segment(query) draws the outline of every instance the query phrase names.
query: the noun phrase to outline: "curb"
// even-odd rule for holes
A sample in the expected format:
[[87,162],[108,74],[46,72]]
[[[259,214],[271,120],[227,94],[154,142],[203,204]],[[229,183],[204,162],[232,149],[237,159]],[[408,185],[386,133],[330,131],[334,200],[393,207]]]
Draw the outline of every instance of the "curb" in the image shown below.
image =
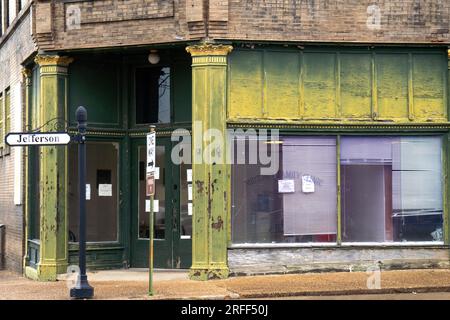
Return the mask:
[[300,296],[327,296],[350,295],[374,295],[381,294],[414,293],[444,292],[450,292],[450,286],[446,286],[444,287],[426,287],[404,288],[367,289],[353,289],[347,290],[325,291],[296,291],[292,292],[252,293],[247,294],[245,293],[237,294],[239,293],[232,293],[225,295],[211,295],[175,297],[154,296],[151,300],[227,300],[248,299],[271,298],[278,298]]
[[347,290],[325,291],[300,291],[290,292],[276,293],[278,292],[270,293],[252,293],[246,294],[244,293],[239,295],[240,299],[265,298],[277,298],[299,296],[324,296],[347,295],[362,295],[367,294],[371,295],[380,294],[412,293],[444,292],[450,292],[450,286],[446,286],[444,287],[424,287],[402,288],[369,289],[353,289]]

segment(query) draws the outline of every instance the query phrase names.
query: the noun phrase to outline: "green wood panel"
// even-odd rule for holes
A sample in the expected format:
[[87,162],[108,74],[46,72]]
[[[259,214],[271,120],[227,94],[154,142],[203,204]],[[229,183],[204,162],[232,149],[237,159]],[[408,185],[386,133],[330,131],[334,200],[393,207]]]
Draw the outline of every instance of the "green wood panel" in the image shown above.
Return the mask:
[[336,115],[336,91],[335,68],[335,53],[304,53],[304,114],[305,118],[321,119],[326,118],[334,118]]
[[433,49],[392,49],[382,48],[367,50],[348,48],[330,49],[299,52],[279,49],[234,50],[230,60],[230,80],[229,119],[276,120],[338,120],[349,121],[354,120],[410,122],[446,121],[447,116],[446,103],[447,99],[446,76],[447,65],[446,51]]
[[270,118],[299,118],[299,83],[300,63],[299,54],[296,52],[269,52],[265,53],[264,61],[266,84],[266,93],[265,106],[266,116]]
[[116,64],[108,63],[76,61],[69,67],[69,118],[71,123],[75,123],[74,119],[76,108],[81,105],[86,107],[90,126],[104,127],[116,127],[120,126],[120,98],[118,81],[119,77],[119,68]]
[[371,118],[372,90],[372,55],[368,54],[353,54],[340,54],[340,72],[341,104],[340,115],[346,118]]
[[178,63],[171,68],[172,84],[171,82],[172,88],[173,110],[174,122],[192,122],[192,74],[190,64],[189,62],[185,64]]
[[434,54],[415,54],[413,57],[413,87],[414,113],[415,117],[424,119],[431,118],[445,118],[446,114],[444,106],[445,78],[442,55]]
[[385,119],[408,118],[408,85],[409,59],[407,54],[376,54],[377,76],[377,82],[378,110],[379,118]]
[[263,116],[262,111],[262,98],[263,76],[262,72],[263,54],[261,51],[240,51],[235,54],[232,53],[229,58],[231,65],[230,72],[231,78],[229,102],[229,116],[232,118],[251,118],[255,117],[259,118]]

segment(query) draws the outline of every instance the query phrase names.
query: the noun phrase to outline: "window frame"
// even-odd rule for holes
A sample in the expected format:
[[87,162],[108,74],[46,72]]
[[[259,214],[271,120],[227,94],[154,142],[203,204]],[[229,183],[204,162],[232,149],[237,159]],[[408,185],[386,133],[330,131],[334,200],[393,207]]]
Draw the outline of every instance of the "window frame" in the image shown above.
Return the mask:
[[[310,132],[304,132],[296,130],[279,129],[279,135],[281,139],[284,136],[332,136],[336,137],[336,177],[337,189],[336,193],[337,201],[337,236],[335,242],[281,243],[233,243],[232,235],[231,206],[231,198],[229,208],[230,211],[228,225],[230,229],[228,236],[228,249],[235,249],[276,248],[300,248],[323,247],[425,247],[448,247],[450,244],[448,239],[450,231],[448,223],[449,219],[448,201],[447,201],[450,191],[448,187],[449,180],[448,175],[450,171],[449,154],[450,133],[448,130],[442,131],[433,130],[420,132],[416,131],[407,132],[382,130],[378,131],[370,131],[366,128],[358,131],[325,131],[321,130],[319,133],[314,130]],[[341,182],[341,161],[340,157],[341,147],[341,137],[354,136],[358,137],[367,136],[379,137],[381,136],[414,137],[437,136],[441,138],[441,159],[442,179],[441,177],[442,189],[443,213],[442,215],[443,241],[425,241],[385,242],[342,242],[341,217],[342,217],[341,202],[342,197]],[[247,129],[238,125],[230,127],[233,129]],[[229,187],[230,193],[233,185],[231,176]],[[257,129],[273,129],[278,127],[266,128],[262,126]]]
[[[103,247],[110,247],[113,245],[123,245],[124,241],[123,229],[127,229],[123,227],[122,216],[122,205],[120,199],[121,199],[123,178],[121,174],[122,160],[121,160],[123,149],[123,141],[120,137],[116,139],[112,138],[106,138],[88,135],[87,138],[89,143],[94,144],[109,144],[117,146],[117,168],[116,172],[117,178],[117,189],[116,200],[117,206],[115,215],[116,221],[116,225],[115,240],[95,241],[86,241],[86,246],[88,250],[92,248]],[[79,246],[79,241],[72,241],[68,240],[69,249],[78,248]],[[76,151],[76,159],[70,159],[69,150],[67,150],[68,155],[67,164],[68,166],[68,161],[78,161],[78,148]],[[69,227],[69,223],[70,215],[67,215],[67,221]],[[67,206],[70,211],[69,199],[67,202]],[[78,201],[75,201],[74,205],[78,205]],[[69,182],[69,175],[66,176]],[[77,148],[77,145],[72,147]],[[78,176],[74,179],[77,180]]]

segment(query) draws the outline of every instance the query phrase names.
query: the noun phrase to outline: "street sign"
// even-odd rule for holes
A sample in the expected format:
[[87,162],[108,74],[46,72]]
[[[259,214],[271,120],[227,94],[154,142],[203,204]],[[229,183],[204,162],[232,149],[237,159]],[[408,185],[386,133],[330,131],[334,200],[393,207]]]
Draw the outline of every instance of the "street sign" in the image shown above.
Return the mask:
[[154,195],[155,189],[155,164],[156,142],[156,133],[153,131],[147,134],[147,155],[146,178],[146,196],[150,196]]
[[146,171],[147,175],[151,173],[152,174],[154,174],[155,170],[155,163],[156,143],[156,134],[155,132],[151,132],[147,134],[147,162]]
[[69,144],[71,140],[71,136],[67,133],[63,132],[58,132],[36,133],[28,133],[24,132],[22,133],[10,133],[6,135],[5,140],[6,144],[10,146],[18,146],[41,145],[65,145]]
[[146,137],[147,142],[146,181],[146,195],[151,197],[150,198],[149,229],[150,230],[149,243],[149,295],[153,295],[153,259],[154,249],[153,245],[154,235],[154,205],[155,183],[155,166],[156,144],[156,137],[155,126],[152,125],[149,132]]
[[146,195],[149,196],[153,196],[155,193],[155,179],[153,174],[149,173],[146,178]]

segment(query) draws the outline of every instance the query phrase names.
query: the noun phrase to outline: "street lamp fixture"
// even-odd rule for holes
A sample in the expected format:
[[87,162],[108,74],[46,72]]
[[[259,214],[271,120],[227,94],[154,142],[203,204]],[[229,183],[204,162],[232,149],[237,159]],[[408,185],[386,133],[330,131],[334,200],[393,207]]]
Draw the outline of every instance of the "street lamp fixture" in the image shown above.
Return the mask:
[[150,54],[148,56],[148,61],[152,64],[158,64],[160,60],[160,57],[157,50],[150,50]]

